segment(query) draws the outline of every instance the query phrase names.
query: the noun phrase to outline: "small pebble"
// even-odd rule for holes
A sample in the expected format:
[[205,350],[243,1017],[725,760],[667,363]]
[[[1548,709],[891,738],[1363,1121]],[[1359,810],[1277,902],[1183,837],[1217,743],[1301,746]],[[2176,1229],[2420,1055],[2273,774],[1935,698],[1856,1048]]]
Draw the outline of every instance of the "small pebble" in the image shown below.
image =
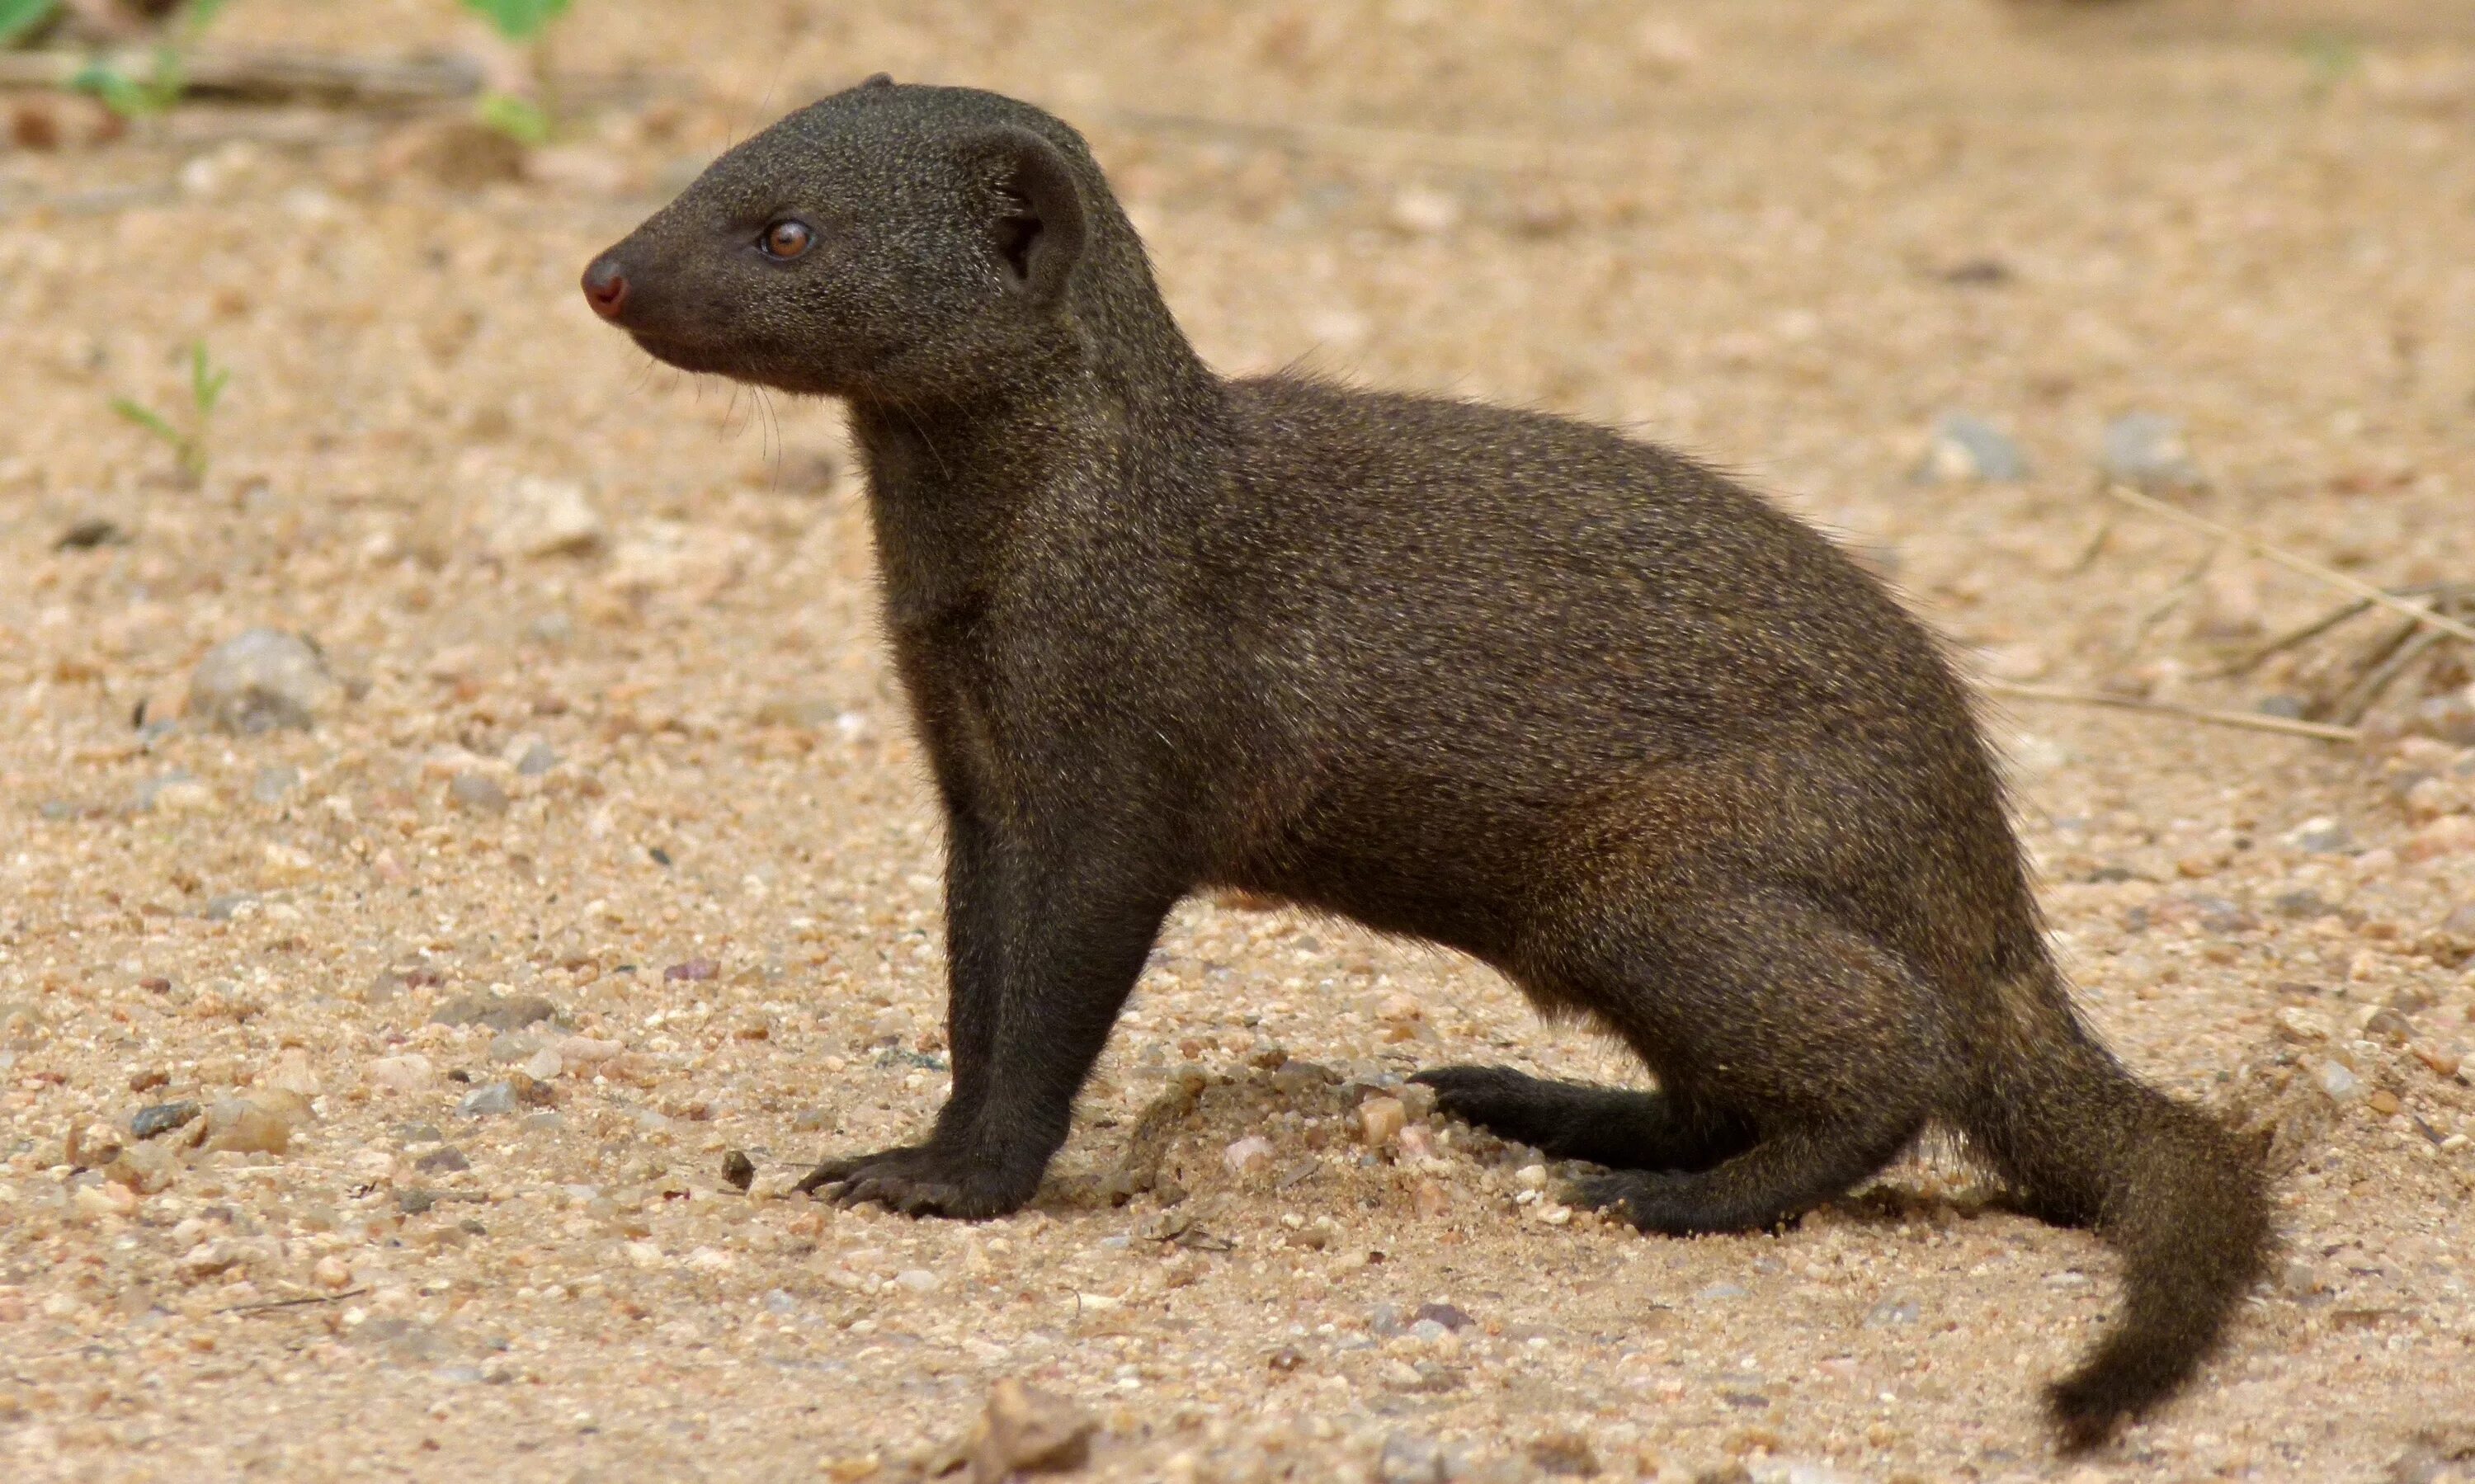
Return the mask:
[[1953,411],[1943,414],[1934,425],[1924,458],[1915,474],[1922,483],[2007,482],[2024,478],[2028,468],[2015,442],[1989,422],[1971,414]]
[[1241,1175],[1268,1167],[1275,1148],[1269,1139],[1260,1135],[1253,1135],[1231,1142],[1224,1151],[1224,1161],[1231,1171]]
[[622,1043],[584,1035],[570,1035],[558,1041],[551,1049],[556,1052],[564,1065],[576,1067],[593,1067],[623,1054],[625,1048]]
[[992,1386],[986,1411],[968,1450],[973,1484],[997,1484],[1015,1473],[1064,1472],[1081,1469],[1089,1459],[1090,1435],[1096,1430],[1096,1421],[1065,1398],[1034,1388],[1009,1376]]
[[542,776],[555,767],[559,760],[553,749],[546,742],[536,741],[529,745],[516,762],[516,770],[519,776],[529,778]]
[[493,1062],[508,1062],[526,1060],[540,1048],[539,1037],[522,1033],[503,1033],[493,1037],[486,1047],[486,1054]]
[[517,1107],[517,1094],[512,1082],[501,1081],[487,1083],[474,1089],[460,1100],[457,1110],[463,1117],[474,1118],[512,1113]]
[[209,651],[192,673],[188,695],[189,716],[221,730],[250,736],[281,728],[308,729],[342,692],[316,646],[296,635],[262,627],[250,629]]
[[456,1026],[478,1024],[502,1033],[513,1032],[554,1017],[558,1010],[548,999],[536,995],[503,996],[486,993],[460,997],[442,1006],[431,1017],[434,1024]]
[[107,518],[91,517],[80,520],[68,527],[55,542],[55,550],[87,550],[107,545],[125,545],[130,538],[116,523]]
[[[1443,1484],[1453,1476],[1448,1456],[1442,1446],[1433,1440],[1405,1432],[1394,1432],[1386,1439],[1378,1460],[1377,1478],[1384,1484]],[[1413,1385],[1417,1378],[1413,1368],[1407,1378]]]
[[429,1058],[417,1052],[377,1058],[366,1065],[364,1076],[371,1086],[381,1091],[397,1094],[410,1094],[429,1090],[436,1082],[435,1070]]
[[417,1170],[429,1174],[458,1173],[468,1171],[471,1167],[468,1157],[453,1145],[442,1145],[413,1161]]
[[184,1101],[147,1107],[139,1109],[132,1118],[131,1132],[135,1139],[145,1140],[183,1127],[201,1116],[202,1107],[194,1101]]
[[502,787],[485,772],[470,771],[456,774],[449,783],[449,799],[458,808],[478,813],[503,814],[509,807],[509,797]]
[[2144,412],[2131,412],[2112,420],[2103,431],[2099,453],[2099,467],[2108,476],[2147,490],[2193,488],[2201,482],[2199,472],[2190,453],[2179,419]]
[[2306,820],[2285,836],[2285,842],[2293,848],[2314,853],[2337,853],[2348,850],[2352,843],[2350,832],[2340,822],[2331,816],[2316,816]]
[[528,476],[514,480],[494,493],[481,514],[483,547],[495,557],[533,559],[588,554],[603,544],[607,530],[581,485],[569,481]]
[[281,1111],[258,1100],[226,1100],[207,1108],[205,1145],[208,1150],[282,1155],[288,1150],[294,1123]]
[[1587,1439],[1578,1432],[1558,1430],[1536,1439],[1528,1449],[1531,1460],[1545,1473],[1557,1476],[1589,1477],[1600,1473],[1601,1465]]
[[713,980],[719,972],[719,965],[712,960],[698,958],[673,964],[664,970],[663,979],[673,982],[701,982]]
[[2365,1090],[2362,1081],[2353,1070],[2337,1060],[2321,1060],[2311,1064],[2311,1074],[2315,1082],[2332,1101],[2343,1105],[2362,1097]]
[[745,1152],[733,1149],[725,1154],[722,1173],[723,1180],[733,1188],[745,1192],[752,1185],[756,1172],[754,1164]]
[[1407,1125],[1407,1108],[1400,1099],[1386,1096],[1368,1099],[1359,1107],[1362,1140],[1370,1148],[1381,1149],[1393,1141]]

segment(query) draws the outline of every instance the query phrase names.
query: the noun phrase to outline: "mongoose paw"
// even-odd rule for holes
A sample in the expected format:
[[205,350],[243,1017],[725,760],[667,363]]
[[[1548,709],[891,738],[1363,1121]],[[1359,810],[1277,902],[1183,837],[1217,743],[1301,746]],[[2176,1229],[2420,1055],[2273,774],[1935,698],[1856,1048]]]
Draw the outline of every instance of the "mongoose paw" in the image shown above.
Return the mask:
[[824,1161],[799,1182],[797,1189],[846,1207],[870,1202],[901,1214],[976,1220],[1005,1214],[1021,1205],[1037,1186],[1037,1174],[1028,1181],[1011,1179],[968,1153],[926,1143]]
[[1463,1122],[1486,1129],[1518,1142],[1535,1143],[1544,1089],[1552,1085],[1507,1067],[1464,1065],[1423,1070],[1409,1080],[1435,1090],[1437,1110]]
[[1679,1233],[1682,1229],[1665,1226],[1655,1221],[1655,1203],[1651,1200],[1645,1178],[1640,1172],[1612,1172],[1581,1177],[1563,1193],[1566,1204],[1626,1221],[1644,1232]]
[[1706,1196],[1698,1200],[1692,1195],[1700,1176],[1654,1171],[1611,1171],[1575,1179],[1564,1194],[1566,1204],[1622,1219],[1643,1232],[1676,1236],[1792,1229],[1801,1223],[1801,1212],[1773,1212],[1752,1217],[1709,1206]]

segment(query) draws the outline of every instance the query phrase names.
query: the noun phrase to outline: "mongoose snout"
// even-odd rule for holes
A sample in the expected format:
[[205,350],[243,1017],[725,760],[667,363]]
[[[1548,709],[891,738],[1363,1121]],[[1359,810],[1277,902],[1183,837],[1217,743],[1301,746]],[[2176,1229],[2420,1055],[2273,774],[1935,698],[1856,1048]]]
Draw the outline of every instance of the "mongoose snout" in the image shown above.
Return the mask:
[[582,290],[590,305],[600,317],[614,324],[623,324],[623,316],[629,290],[629,280],[615,255],[605,255],[594,260],[582,277]]

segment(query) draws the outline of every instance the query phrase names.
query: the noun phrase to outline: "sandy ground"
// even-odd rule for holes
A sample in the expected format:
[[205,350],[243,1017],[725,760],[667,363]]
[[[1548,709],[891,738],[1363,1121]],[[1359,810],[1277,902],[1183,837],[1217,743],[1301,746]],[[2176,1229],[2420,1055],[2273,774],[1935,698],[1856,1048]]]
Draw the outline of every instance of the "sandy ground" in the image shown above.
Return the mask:
[[[576,272],[735,134],[873,69],[1022,92],[1085,124],[1133,208],[1188,332],[1232,372],[1288,364],[1613,420],[1724,462],[1861,547],[1989,677],[2235,708],[2328,693],[2373,620],[2230,680],[2210,673],[2338,595],[2095,494],[2101,429],[2129,410],[2179,418],[2202,485],[2178,500],[2384,584],[2475,576],[2475,21],[2441,4],[2015,6],[1943,0],[1134,6],[585,2],[558,44],[578,118],[512,180],[435,121],[196,108],[113,142],[66,109],[63,148],[0,157],[0,1471],[12,1479],[916,1477],[1016,1375],[1095,1420],[1090,1475],[1116,1478],[2465,1479],[2475,1468],[2475,1302],[2468,1290],[2475,1091],[2449,1071],[2475,1033],[2475,738],[2396,741],[2394,716],[2469,676],[2445,656],[2400,683],[2361,747],[2013,699],[1995,709],[2054,925],[2095,1019],[2141,1069],[2276,1136],[2288,1250],[2203,1385],[2092,1462],[2056,1463],[2033,1406],[2116,1302],[2111,1260],[2093,1239],[1991,1210],[1962,1164],[1922,1157],[1777,1236],[1650,1240],[1566,1210],[1528,1153],[1424,1121],[1369,1149],[1360,1104],[1420,1064],[1485,1058],[1613,1081],[1623,1061],[1468,965],[1332,923],[1194,903],[1173,920],[1038,1206],[976,1228],[820,1207],[785,1191],[808,1160],[920,1129],[944,1092],[936,824],[871,621],[870,552],[837,414],[653,370],[577,302]],[[225,736],[184,710],[206,651],[257,624],[313,636],[336,677],[311,730]],[[443,1],[247,0],[229,37],[355,48],[468,42]],[[177,408],[192,340],[233,373],[197,489],[108,400]],[[1934,418],[1952,409],[2008,431],[2028,464],[2022,478],[1919,482]],[[140,1138],[138,1109],[188,1102],[197,1120]],[[1155,1187],[1112,1204],[1130,1152]]]

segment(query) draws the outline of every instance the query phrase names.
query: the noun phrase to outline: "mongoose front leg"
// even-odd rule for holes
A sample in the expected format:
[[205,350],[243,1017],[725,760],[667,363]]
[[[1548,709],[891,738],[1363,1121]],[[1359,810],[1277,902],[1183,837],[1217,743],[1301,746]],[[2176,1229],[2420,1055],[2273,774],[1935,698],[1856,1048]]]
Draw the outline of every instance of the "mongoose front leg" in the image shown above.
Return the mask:
[[1002,840],[978,826],[955,822],[948,864],[949,1025],[954,1088],[925,1142],[822,1163],[800,1183],[845,1205],[870,1201],[908,1214],[977,1219],[1010,1212],[1029,1199],[1070,1126],[1072,1103],[1137,979],[1173,894],[1134,884],[1086,850],[1041,851]]

